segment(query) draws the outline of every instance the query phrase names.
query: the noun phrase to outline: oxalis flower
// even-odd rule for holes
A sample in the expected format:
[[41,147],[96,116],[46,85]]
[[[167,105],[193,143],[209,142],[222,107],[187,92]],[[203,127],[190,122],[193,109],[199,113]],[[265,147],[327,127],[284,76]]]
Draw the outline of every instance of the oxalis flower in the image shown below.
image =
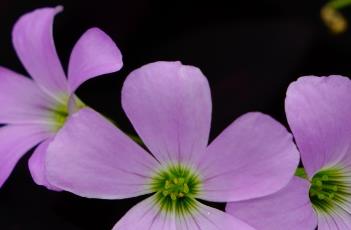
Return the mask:
[[167,230],[198,229],[254,229],[243,222],[221,211],[202,204],[198,199],[219,202],[243,200],[267,195],[279,190],[288,183],[294,173],[299,159],[299,155],[290,135],[285,128],[268,116],[258,113],[249,113],[239,118],[207,147],[211,116],[211,97],[208,82],[199,69],[176,62],[156,62],[142,67],[134,71],[127,77],[122,90],[122,106],[137,132],[150,152],[146,151],[97,113],[89,109],[83,109],[73,115],[59,132],[48,148],[47,165],[47,175],[50,183],[58,187],[84,197],[108,199],[120,199],[147,194],[153,194],[132,208],[112,229],[163,229]]
[[329,77],[303,77],[289,86],[285,104],[288,121],[300,151],[303,164],[307,174],[305,180],[297,177],[292,180],[287,187],[275,194],[266,197],[248,201],[229,203],[226,209],[229,213],[263,230],[279,230],[283,228],[287,230],[313,230],[318,225],[318,230],[351,230],[351,95],[351,82],[349,78],[338,76]]
[[52,29],[54,16],[61,11],[62,7],[39,9],[24,15],[16,23],[13,30],[13,44],[19,58],[33,80],[0,66],[0,124],[5,124],[0,129],[0,187],[5,182],[18,160],[30,149],[40,143],[29,160],[29,168],[35,183],[54,189],[46,180],[44,162],[47,146],[57,132],[64,124],[68,116],[85,105],[74,95],[74,91],[85,81],[96,76],[116,71],[122,67],[121,53],[112,40],[103,32],[96,28],[88,29],[74,46],[69,62],[67,79],[65,75],[56,52],[52,35]]

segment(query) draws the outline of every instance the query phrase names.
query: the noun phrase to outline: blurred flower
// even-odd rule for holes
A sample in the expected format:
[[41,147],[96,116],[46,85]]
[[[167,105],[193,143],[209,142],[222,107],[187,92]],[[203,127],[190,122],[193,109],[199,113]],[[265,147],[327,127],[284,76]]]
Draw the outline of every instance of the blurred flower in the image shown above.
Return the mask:
[[347,30],[348,24],[347,19],[338,11],[341,9],[350,5],[351,5],[351,0],[330,0],[326,5],[322,7],[320,14],[322,19],[331,32],[338,34],[345,32]]
[[90,198],[121,199],[147,194],[152,194],[129,211],[116,225],[113,229],[223,229],[254,229],[243,222],[223,212],[203,204],[198,199],[217,202],[237,201],[264,196],[277,191],[286,185],[293,175],[299,160],[298,152],[293,142],[292,137],[284,127],[268,116],[258,113],[249,113],[236,120],[208,146],[212,106],[209,86],[206,79],[198,68],[183,65],[179,62],[156,62],[142,67],[132,72],[125,81],[122,91],[122,102],[123,108],[137,132],[152,155],[139,146],[97,113],[85,108],[74,114],[49,146],[46,166],[48,179],[53,185],[81,196]]
[[338,76],[328,77],[303,77],[289,86],[286,101],[286,112],[289,123],[300,151],[303,164],[306,170],[308,180],[295,177],[287,187],[275,194],[254,200],[239,202],[228,203],[226,210],[234,216],[262,230],[281,230],[283,225],[285,230],[313,230],[318,223],[318,230],[346,230],[351,229],[351,102],[351,82],[349,78]]
[[321,16],[327,26],[330,30],[332,32],[336,34],[338,34],[346,31],[347,27],[347,21],[342,14],[335,9],[327,5],[328,6],[324,6],[321,10]]
[[70,58],[67,79],[57,55],[52,35],[52,29],[54,16],[61,11],[62,7],[42,8],[26,14],[19,19],[13,28],[13,45],[21,61],[33,80],[0,66],[0,123],[7,124],[0,128],[0,187],[5,182],[18,160],[30,149],[39,144],[29,161],[29,168],[35,183],[54,189],[47,181],[44,173],[45,169],[44,164],[47,146],[57,132],[64,124],[69,115],[85,106],[74,94],[75,90],[85,81],[96,76],[117,71],[122,67],[122,58],[119,50],[111,39],[103,32],[96,28],[89,29],[79,40],[74,47]]

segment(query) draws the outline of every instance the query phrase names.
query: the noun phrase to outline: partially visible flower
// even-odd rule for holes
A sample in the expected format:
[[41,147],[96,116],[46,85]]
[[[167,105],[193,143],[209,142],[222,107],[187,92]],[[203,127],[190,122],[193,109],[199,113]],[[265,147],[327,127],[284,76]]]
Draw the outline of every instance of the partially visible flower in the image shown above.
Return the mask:
[[199,69],[176,62],[156,62],[142,67],[131,73],[125,82],[122,91],[122,102],[123,108],[137,132],[151,153],[147,152],[98,114],[90,109],[83,109],[71,116],[65,125],[59,132],[48,148],[47,165],[46,164],[49,182],[58,187],[84,197],[108,199],[120,199],[147,194],[153,194],[132,209],[115,225],[114,230],[123,229],[192,230],[233,229],[244,230],[253,228],[226,213],[202,204],[198,199],[217,202],[237,201],[264,196],[277,191],[287,184],[293,175],[300,157],[291,136],[283,126],[268,116],[258,113],[249,113],[239,118],[208,146],[212,106],[208,82]]
[[349,78],[338,76],[328,77],[303,77],[289,86],[286,101],[286,112],[288,120],[301,154],[302,161],[307,173],[307,180],[299,178],[294,178],[287,187],[275,194],[262,198],[248,201],[228,203],[226,210],[234,216],[247,222],[253,226],[260,226],[259,229],[266,230],[281,230],[283,225],[285,230],[314,230],[318,223],[318,230],[351,230],[351,82]]
[[321,17],[326,25],[332,33],[339,34],[344,32],[347,30],[348,24],[347,20],[338,10],[327,4],[322,8],[320,13],[321,15]]
[[19,19],[13,28],[13,45],[21,61],[33,80],[0,66],[0,124],[5,124],[0,130],[0,188],[8,177],[19,159],[30,149],[40,143],[29,160],[29,168],[35,183],[56,189],[47,182],[44,172],[44,162],[47,146],[57,132],[64,124],[69,115],[85,106],[74,94],[75,90],[85,81],[96,76],[117,71],[122,67],[122,56],[114,42],[103,32],[96,28],[89,29],[79,40],[74,47],[70,57],[67,79],[55,49],[52,29],[54,16],[61,11],[63,7],[43,8],[26,14]]

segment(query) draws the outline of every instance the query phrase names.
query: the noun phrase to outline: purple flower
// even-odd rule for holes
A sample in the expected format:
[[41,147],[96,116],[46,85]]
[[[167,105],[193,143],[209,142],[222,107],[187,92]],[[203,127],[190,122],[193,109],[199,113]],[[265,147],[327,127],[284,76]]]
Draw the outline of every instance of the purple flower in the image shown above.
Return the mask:
[[237,201],[259,197],[276,192],[289,182],[299,161],[299,156],[291,136],[283,126],[268,116],[258,113],[249,113],[239,118],[208,146],[212,106],[209,86],[206,79],[198,68],[183,65],[179,62],[156,62],[142,67],[132,72],[125,81],[122,91],[122,106],[137,132],[144,142],[151,154],[146,151],[97,113],[89,109],[83,109],[71,116],[49,147],[46,166],[49,182],[58,187],[87,198],[120,199],[147,194],[152,194],[129,211],[116,225],[113,229],[165,229],[169,230],[196,229],[254,229],[243,222],[223,212],[200,203],[198,199],[217,202]]
[[303,77],[289,86],[286,99],[286,112],[289,123],[300,151],[303,164],[307,174],[307,180],[295,177],[286,188],[273,195],[249,201],[235,202],[228,204],[227,211],[237,217],[262,230],[281,230],[283,225],[285,230],[313,230],[318,225],[318,230],[351,230],[351,82],[349,78],[338,76],[328,77]]
[[85,106],[74,94],[75,90],[85,81],[96,76],[117,71],[122,67],[122,58],[119,50],[111,39],[103,32],[96,28],[89,29],[79,40],[74,47],[70,58],[67,79],[57,55],[52,35],[52,29],[54,16],[61,11],[62,7],[39,9],[24,15],[16,23],[13,30],[13,45],[21,61],[33,80],[0,66],[0,124],[5,124],[0,130],[0,187],[5,182],[18,160],[31,148],[39,144],[29,161],[29,168],[35,183],[56,189],[46,181],[44,162],[47,147],[57,131],[61,128],[70,114]]

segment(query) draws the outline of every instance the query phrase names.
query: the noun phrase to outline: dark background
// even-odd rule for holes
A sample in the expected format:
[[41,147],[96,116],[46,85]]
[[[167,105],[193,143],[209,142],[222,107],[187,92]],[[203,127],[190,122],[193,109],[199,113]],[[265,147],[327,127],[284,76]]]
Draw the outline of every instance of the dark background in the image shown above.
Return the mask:
[[[16,71],[26,73],[16,56],[11,43],[11,28],[19,16],[36,8],[61,4],[66,8],[55,20],[54,33],[57,50],[65,68],[71,49],[82,33],[89,28],[95,26],[99,27],[109,34],[118,45],[124,55],[124,68],[119,72],[86,82],[78,91],[80,98],[93,108],[117,121],[124,130],[134,132],[121,108],[120,99],[121,86],[125,78],[130,71],[147,63],[159,60],[180,60],[184,63],[200,67],[211,83],[213,102],[213,124],[211,138],[214,137],[239,115],[249,111],[261,111],[267,113],[286,125],[284,110],[284,100],[286,88],[290,82],[303,75],[327,75],[334,74],[351,75],[351,30],[341,35],[336,36],[330,33],[320,19],[319,12],[325,1],[292,0],[288,1],[277,0],[227,1],[217,0],[208,2],[183,0],[171,1],[164,0],[66,1],[46,1],[0,0],[0,64]],[[110,229],[125,212],[143,198],[114,201],[85,199],[65,192],[55,193],[35,185],[29,174],[27,163],[29,153],[19,163],[9,179],[0,191],[0,230],[57,230],[99,230]],[[351,20],[351,8],[341,11]]]

